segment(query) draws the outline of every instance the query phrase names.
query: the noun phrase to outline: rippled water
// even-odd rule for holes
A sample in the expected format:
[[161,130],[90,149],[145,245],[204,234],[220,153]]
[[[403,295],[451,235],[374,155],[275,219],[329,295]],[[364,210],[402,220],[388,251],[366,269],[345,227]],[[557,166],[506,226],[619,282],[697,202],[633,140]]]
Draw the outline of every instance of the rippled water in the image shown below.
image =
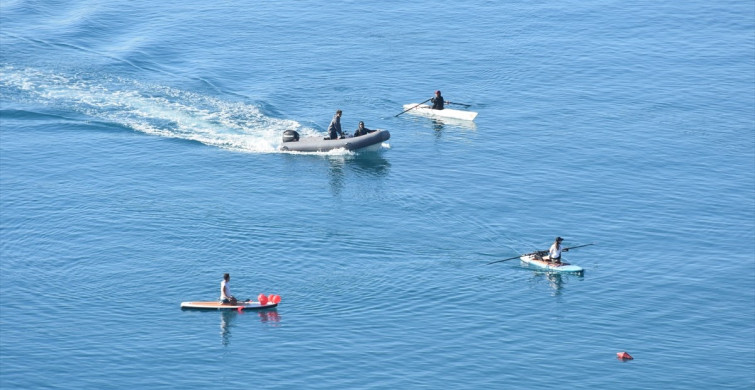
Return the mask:
[[[614,2],[321,3],[317,2],[239,4],[3,1],[0,14],[0,388],[582,388],[754,388],[755,356],[755,7],[747,2],[688,3]],[[344,109],[343,128],[352,132],[359,120],[392,133],[378,153],[335,152],[316,155],[277,153],[282,130],[293,128],[308,136],[323,133],[335,109]],[[277,311],[235,313],[180,311],[181,301],[216,299],[223,272],[231,272],[233,293],[244,298],[264,292],[283,296]],[[548,246],[557,234],[570,246],[596,243],[567,253],[568,260],[587,269],[584,276],[544,274],[514,261],[485,264]],[[438,121],[401,113],[403,104],[425,100],[436,90],[480,113],[475,122]],[[615,358],[619,350],[636,357],[624,363]]]

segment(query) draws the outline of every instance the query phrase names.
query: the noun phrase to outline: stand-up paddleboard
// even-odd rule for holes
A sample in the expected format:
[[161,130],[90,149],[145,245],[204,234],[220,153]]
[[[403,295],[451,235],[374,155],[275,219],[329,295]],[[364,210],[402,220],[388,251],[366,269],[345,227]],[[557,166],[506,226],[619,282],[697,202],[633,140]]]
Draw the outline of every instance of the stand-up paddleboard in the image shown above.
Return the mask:
[[237,304],[224,304],[218,301],[193,301],[189,302],[181,302],[181,309],[208,310],[256,310],[274,308],[278,306],[278,303],[269,302],[264,304],[255,301],[237,302]]
[[471,121],[475,119],[478,114],[477,112],[460,110],[445,108],[442,110],[434,110],[431,106],[424,104],[411,103],[403,106],[407,113],[422,116],[444,118],[450,118]]
[[520,257],[521,261],[528,264],[551,272],[568,273],[583,274],[584,270],[582,267],[568,263],[563,262],[557,263],[552,262],[543,260],[538,258],[532,254],[524,255]]

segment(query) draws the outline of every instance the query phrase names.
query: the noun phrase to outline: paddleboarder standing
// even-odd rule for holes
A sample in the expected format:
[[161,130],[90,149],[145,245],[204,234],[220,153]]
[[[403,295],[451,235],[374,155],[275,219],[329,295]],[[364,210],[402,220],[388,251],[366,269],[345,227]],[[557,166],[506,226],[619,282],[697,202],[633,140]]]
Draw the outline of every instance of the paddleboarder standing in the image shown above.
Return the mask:
[[229,273],[225,273],[223,279],[221,283],[221,304],[230,304],[234,305],[237,303],[237,299],[231,295],[229,285],[230,277]]

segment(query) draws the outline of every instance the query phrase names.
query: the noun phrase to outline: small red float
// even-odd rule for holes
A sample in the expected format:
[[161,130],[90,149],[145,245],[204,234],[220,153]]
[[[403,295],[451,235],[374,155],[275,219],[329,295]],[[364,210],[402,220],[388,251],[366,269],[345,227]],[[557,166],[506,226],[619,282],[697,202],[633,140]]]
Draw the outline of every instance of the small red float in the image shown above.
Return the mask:
[[260,305],[266,305],[268,301],[268,297],[264,294],[259,294],[258,299]]
[[623,360],[632,360],[633,358],[631,355],[626,352],[618,352],[617,354],[617,358]]

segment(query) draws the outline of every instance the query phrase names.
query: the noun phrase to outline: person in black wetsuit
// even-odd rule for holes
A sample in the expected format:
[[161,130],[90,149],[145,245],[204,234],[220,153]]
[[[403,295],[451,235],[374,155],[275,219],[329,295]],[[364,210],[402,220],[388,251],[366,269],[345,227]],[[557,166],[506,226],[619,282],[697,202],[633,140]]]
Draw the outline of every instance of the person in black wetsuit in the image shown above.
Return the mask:
[[363,121],[360,121],[357,129],[354,134],[354,137],[356,137],[370,133],[375,131],[377,130],[371,130],[366,128]]
[[443,110],[444,108],[444,99],[441,95],[441,91],[436,89],[435,93],[435,97],[431,99],[432,104],[433,102],[432,109],[439,110]]
[[343,133],[341,129],[340,119],[342,115],[342,110],[337,110],[331,122],[328,127],[329,136],[331,140],[338,139],[339,136],[343,137]]

